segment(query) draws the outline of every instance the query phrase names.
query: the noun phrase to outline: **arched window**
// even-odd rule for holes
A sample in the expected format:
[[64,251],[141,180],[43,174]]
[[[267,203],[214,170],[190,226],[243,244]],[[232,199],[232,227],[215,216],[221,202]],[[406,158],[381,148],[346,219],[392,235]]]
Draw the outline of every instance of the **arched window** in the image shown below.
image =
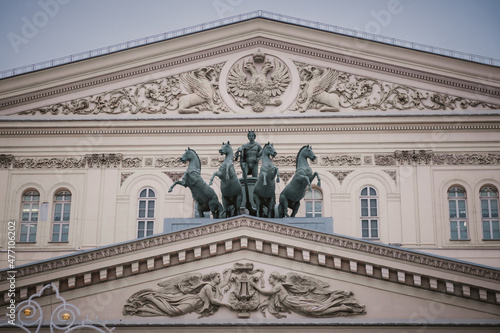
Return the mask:
[[500,230],[498,210],[499,202],[499,195],[497,189],[490,186],[486,186],[480,189],[481,212],[483,231],[483,239],[500,239]]
[[360,196],[361,218],[360,216],[361,224],[361,230],[363,238],[379,238],[379,226],[378,203],[378,198],[376,189],[370,186],[362,188]]
[[24,193],[22,199],[21,226],[20,237],[19,242],[36,242],[36,236],[38,220],[39,210],[40,194],[36,191],[31,190]]
[[460,187],[453,187],[448,190],[449,213],[450,225],[450,240],[468,240],[469,238],[468,234],[467,219],[467,208],[466,210],[467,202],[466,193],[464,189]]
[[153,235],[154,230],[155,216],[155,206],[156,198],[155,191],[150,188],[144,188],[140,193],[138,200],[138,207],[137,230],[137,238],[140,238],[148,236]]
[[51,242],[68,242],[69,232],[70,219],[71,203],[72,196],[70,192],[66,190],[63,190],[56,193],[54,199],[54,205],[52,227],[52,235]]
[[308,191],[305,196],[306,212],[306,217],[321,217],[322,215],[322,199],[323,199],[321,191],[317,189],[313,188],[313,189]]

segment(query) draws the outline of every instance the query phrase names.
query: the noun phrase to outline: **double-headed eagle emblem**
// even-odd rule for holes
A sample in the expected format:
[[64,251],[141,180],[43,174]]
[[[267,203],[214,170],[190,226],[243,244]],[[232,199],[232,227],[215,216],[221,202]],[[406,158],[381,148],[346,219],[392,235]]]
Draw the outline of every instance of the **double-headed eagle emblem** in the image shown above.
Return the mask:
[[290,73],[286,65],[280,60],[275,57],[272,62],[266,59],[265,55],[259,51],[253,55],[253,60],[248,58],[239,60],[231,69],[228,75],[228,93],[232,95],[236,101],[237,105],[242,108],[246,105],[251,105],[254,112],[263,112],[267,105],[279,106],[282,102],[278,97],[285,91],[290,82]]

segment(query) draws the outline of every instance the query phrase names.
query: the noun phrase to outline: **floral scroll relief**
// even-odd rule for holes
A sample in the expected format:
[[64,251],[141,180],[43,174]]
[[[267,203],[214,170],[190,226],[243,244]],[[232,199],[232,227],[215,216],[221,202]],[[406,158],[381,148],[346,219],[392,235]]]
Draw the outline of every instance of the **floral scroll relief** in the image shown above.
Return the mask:
[[392,110],[445,110],[466,109],[479,107],[493,109],[500,109],[498,105],[436,92],[427,91],[400,84],[391,83],[325,68],[310,65],[303,63],[295,62],[301,78],[300,91],[297,99],[290,110],[303,112],[313,109],[324,112],[329,111],[338,111],[344,108],[350,108],[356,110],[379,110],[383,111]]
[[148,114],[164,114],[168,112],[176,112],[180,114],[198,113],[202,111],[210,111],[214,113],[227,112],[229,111],[220,98],[218,85],[220,73],[223,64],[217,64],[212,66],[205,67],[136,85],[110,91],[99,94],[39,108],[20,112],[21,115],[48,114],[57,115],[62,114],[66,115],[73,114],[77,115],[114,114],[128,113],[133,114],[143,113]]

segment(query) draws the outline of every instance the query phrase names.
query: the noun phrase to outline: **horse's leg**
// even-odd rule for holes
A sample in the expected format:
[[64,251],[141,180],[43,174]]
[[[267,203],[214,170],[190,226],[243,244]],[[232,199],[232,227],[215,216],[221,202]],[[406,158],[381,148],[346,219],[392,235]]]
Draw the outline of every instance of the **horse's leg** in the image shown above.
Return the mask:
[[287,217],[288,201],[288,200],[284,194],[280,194],[279,203],[278,214],[279,212],[279,218]]
[[309,189],[310,190],[312,191],[311,182],[308,176],[306,175],[304,175],[299,178],[296,179],[300,180],[300,178],[304,179],[306,182]]
[[263,185],[266,186],[267,186],[267,173],[263,170],[261,168],[260,176],[258,177],[263,177]]
[[214,172],[210,180],[208,185],[210,186],[213,184],[213,180],[217,175],[220,178],[221,177],[221,173],[219,171],[215,171],[217,172]]
[[274,192],[268,202],[268,218],[274,218],[275,216],[274,208],[275,204],[275,195]]
[[184,180],[178,180],[180,181],[175,181],[171,186],[168,191],[170,194],[173,190],[173,189],[176,185],[180,185],[185,186],[185,182],[182,181]]
[[237,197],[236,199],[235,208],[235,216],[240,215],[240,212],[243,200],[243,194],[240,192]]
[[295,202],[297,203],[292,204],[291,209],[292,207],[292,212],[291,217],[295,217],[299,209],[300,205],[300,201]]
[[311,177],[311,182],[314,178],[315,177],[316,177],[318,182],[317,181],[317,186],[320,187],[321,187],[321,180],[319,176],[318,172],[314,172],[312,179]]
[[233,205],[232,198],[230,197],[225,196],[224,198],[223,196],[223,201],[224,209],[226,213],[226,217],[228,217],[228,218],[233,216]]
[[204,218],[205,217],[204,214],[203,205],[198,203],[198,214],[200,218]]
[[260,217],[261,215],[261,205],[260,198],[254,192],[253,197],[253,199],[256,206],[256,217]]
[[220,205],[217,200],[212,199],[212,200],[209,201],[209,208],[212,214],[212,218],[214,219],[218,219],[220,214],[220,212],[218,209],[218,205]]

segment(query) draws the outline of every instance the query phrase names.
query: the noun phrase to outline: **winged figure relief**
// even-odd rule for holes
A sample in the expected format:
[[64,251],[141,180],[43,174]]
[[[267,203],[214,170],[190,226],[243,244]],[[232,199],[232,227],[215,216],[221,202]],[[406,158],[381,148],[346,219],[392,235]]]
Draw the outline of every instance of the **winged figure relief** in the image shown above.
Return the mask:
[[189,273],[158,283],[159,289],[144,289],[137,292],[130,296],[126,301],[122,311],[123,315],[133,315],[146,317],[157,316],[179,316],[194,312],[198,313],[200,317],[210,316],[217,312],[218,308],[222,306],[230,307],[230,305],[222,301],[222,294],[221,289],[228,284],[232,273],[232,269],[228,269],[222,281],[219,273],[213,272],[203,275],[196,273]]
[[338,76],[338,72],[328,68],[326,70],[322,68],[314,66],[306,66],[300,71],[301,81],[301,90],[295,106],[291,109],[304,112],[310,109],[318,109],[322,112],[336,112],[340,111],[339,100],[339,96],[334,92],[330,92]]
[[223,111],[219,102],[220,98],[218,94],[217,74],[213,68],[208,67],[204,67],[197,70],[181,74],[180,76],[180,80],[187,94],[181,95],[178,100],[176,105],[174,105],[174,109],[177,109],[179,113],[183,114],[194,113],[199,113],[200,110],[208,110],[217,113]]
[[237,62],[230,71],[228,75],[228,92],[235,98],[237,105],[242,108],[246,105],[251,105],[254,112],[263,112],[267,105],[279,106],[283,103],[278,97],[283,94],[290,82],[290,74],[288,68],[281,60],[274,58],[273,62],[263,60],[259,61],[254,54],[254,61],[247,59],[243,59]]
[[308,276],[296,274],[291,272],[283,275],[277,272],[272,272],[269,276],[269,282],[272,287],[269,291],[259,287],[254,281],[250,282],[251,286],[260,293],[269,297],[268,299],[261,302],[259,308],[264,315],[266,310],[277,318],[283,318],[287,316],[281,313],[289,313],[293,312],[308,317],[324,318],[331,317],[361,315],[366,314],[365,306],[359,303],[354,297],[352,292],[337,290],[329,290],[330,284]]

